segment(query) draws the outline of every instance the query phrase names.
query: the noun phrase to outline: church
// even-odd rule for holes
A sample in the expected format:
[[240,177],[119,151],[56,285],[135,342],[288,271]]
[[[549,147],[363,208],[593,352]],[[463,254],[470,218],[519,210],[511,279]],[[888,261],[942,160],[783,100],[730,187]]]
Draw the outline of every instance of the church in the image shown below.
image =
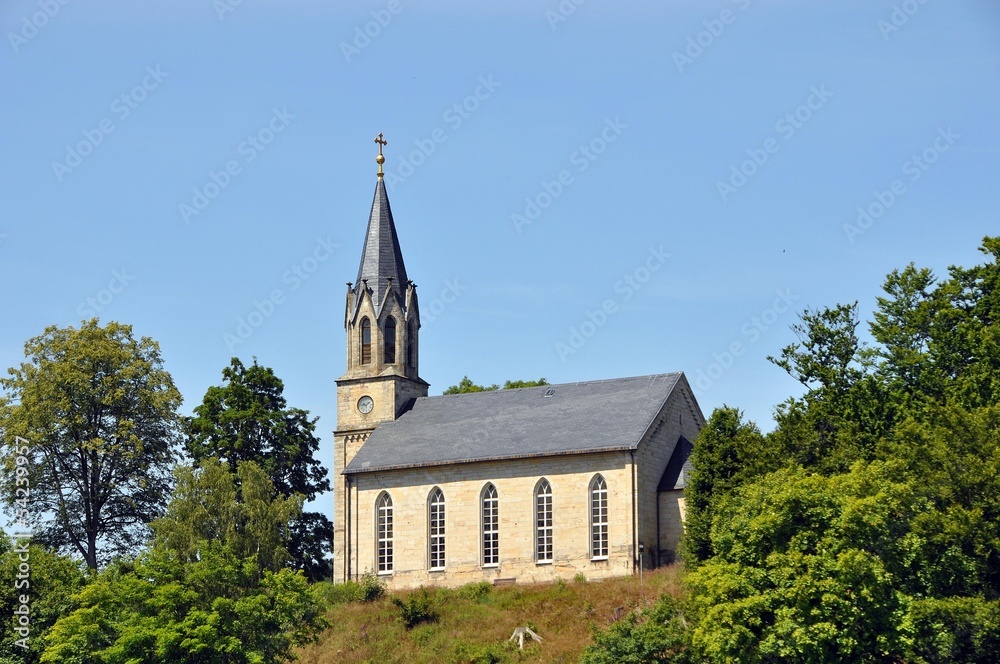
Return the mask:
[[464,394],[428,396],[429,385],[419,375],[420,318],[416,286],[407,276],[383,177],[383,137],[378,134],[377,181],[356,281],[346,286],[346,373],[336,381],[338,417],[334,448],[334,581],[343,582],[373,572],[392,589],[432,585],[455,586],[473,582],[524,583],[571,579],[580,573],[590,580],[631,573],[673,562],[682,529],[688,453],[705,420],[683,372]]

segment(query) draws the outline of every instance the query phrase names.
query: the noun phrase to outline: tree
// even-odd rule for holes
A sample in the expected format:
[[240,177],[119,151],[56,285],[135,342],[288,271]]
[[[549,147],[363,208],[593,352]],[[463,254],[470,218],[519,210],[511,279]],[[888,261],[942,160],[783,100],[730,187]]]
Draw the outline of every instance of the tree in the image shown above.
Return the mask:
[[710,530],[717,506],[723,497],[751,479],[777,466],[776,460],[769,458],[765,446],[765,439],[754,422],[744,422],[742,411],[724,405],[713,412],[694,444],[690,459],[692,470],[685,493],[686,512],[685,529],[682,543],[684,560],[691,567],[713,556]]
[[443,393],[445,395],[469,393],[488,391],[493,391],[501,389],[511,389],[524,388],[549,385],[548,381],[543,377],[536,381],[528,380],[530,381],[517,380],[515,381],[507,380],[502,388],[496,384],[485,386],[475,384],[465,375],[462,380],[456,385],[448,387]]
[[[19,505],[35,533],[35,540],[58,549],[77,551],[92,570],[111,554],[130,552],[146,538],[146,525],[161,513],[170,491],[170,466],[175,459],[180,430],[177,410],[182,398],[163,367],[158,343],[147,337],[135,340],[131,326],[112,322],[101,328],[96,318],[82,323],[80,329],[51,327],[25,344],[25,354],[29,361],[9,370],[10,377],[0,381],[7,394],[0,404],[0,431],[3,435],[5,471],[0,490],[8,507],[24,503],[25,486],[30,490],[30,511]],[[16,458],[26,459],[27,477],[16,475]]]
[[[288,520],[300,507],[298,499],[277,497],[267,474],[252,462],[240,462],[236,478],[223,463],[210,459],[201,467],[180,469],[177,494],[168,507],[166,516],[152,524],[157,536],[151,549],[133,561],[120,561],[106,569],[74,598],[77,608],[57,622],[45,637],[46,649],[41,662],[123,664],[170,662],[181,664],[251,664],[292,661],[294,647],[310,642],[326,624],[320,603],[301,572],[283,566]],[[237,497],[237,480],[242,488]]]
[[[0,664],[32,664],[39,662],[44,646],[44,635],[57,620],[68,613],[72,606],[71,597],[83,587],[85,579],[80,562],[34,544],[29,544],[27,539],[12,540],[0,532],[0,616],[4,630],[0,638]],[[30,623],[26,626],[21,623],[25,616]]]
[[[227,463],[231,472],[237,474],[240,462],[253,461],[261,467],[273,484],[275,496],[288,497],[299,495],[307,501],[313,501],[319,493],[331,490],[326,470],[315,457],[320,443],[314,432],[317,418],[310,419],[308,411],[288,407],[283,395],[284,385],[271,369],[258,365],[255,358],[252,366],[246,368],[238,358],[232,358],[230,365],[223,370],[224,385],[210,387],[187,427],[186,450],[196,464],[213,456]],[[288,544],[294,566],[304,571],[311,581],[329,577],[331,569],[327,554],[332,551],[333,527],[329,519],[320,512],[305,512],[295,518],[290,525],[292,536]]]
[[291,525],[302,511],[302,500],[299,494],[288,497],[276,495],[273,483],[261,467],[252,461],[239,461],[236,474],[232,473],[227,464],[210,457],[196,467],[184,466],[176,470],[177,485],[165,515],[152,524],[155,545],[174,552],[183,563],[196,562],[206,542],[219,542],[238,558],[254,558],[260,569],[278,571],[292,559],[287,547],[291,536]]
[[903,645],[898,623],[906,608],[905,597],[896,591],[894,571],[905,566],[907,538],[915,517],[931,508],[910,485],[896,481],[897,469],[889,465],[867,469],[860,467],[851,474],[830,478],[796,469],[780,470],[746,486],[726,498],[712,527],[713,556],[688,577],[701,613],[693,634],[693,646],[710,661],[768,662],[774,661],[802,663],[899,661]]

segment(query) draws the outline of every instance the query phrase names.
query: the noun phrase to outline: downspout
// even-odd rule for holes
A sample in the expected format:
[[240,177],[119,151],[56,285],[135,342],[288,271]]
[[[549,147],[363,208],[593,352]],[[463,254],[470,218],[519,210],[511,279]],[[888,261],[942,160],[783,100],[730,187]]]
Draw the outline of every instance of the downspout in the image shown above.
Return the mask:
[[351,543],[352,539],[351,522],[351,476],[345,475],[345,532],[345,555],[344,559],[345,571],[345,576],[344,581],[351,580]]
[[661,542],[660,535],[660,512],[659,497],[660,493],[657,489],[656,496],[656,531],[657,535],[655,551],[656,555],[653,568],[658,568],[660,565],[660,561],[661,551],[659,547]]
[[637,561],[636,555],[637,549],[637,506],[636,483],[635,450],[631,448],[630,453],[631,461],[632,507],[633,546],[632,551],[632,559],[633,573],[635,573]]

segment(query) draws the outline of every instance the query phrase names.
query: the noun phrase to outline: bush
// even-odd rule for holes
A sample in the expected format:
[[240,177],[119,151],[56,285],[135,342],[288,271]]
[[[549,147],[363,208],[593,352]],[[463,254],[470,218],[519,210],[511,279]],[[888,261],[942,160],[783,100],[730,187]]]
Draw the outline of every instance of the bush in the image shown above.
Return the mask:
[[580,660],[580,664],[656,664],[661,663],[684,664],[690,661],[690,632],[681,612],[680,603],[672,596],[664,595],[651,607],[644,612],[634,611],[605,630],[596,630],[594,636],[594,643],[586,648]]
[[469,584],[460,588],[458,592],[459,596],[465,599],[476,601],[480,601],[489,596],[492,590],[492,584],[484,581]]
[[386,586],[377,576],[374,572],[368,571],[362,575],[361,579],[358,585],[357,601],[366,602],[370,602],[378,599],[384,596],[386,592]]
[[453,659],[454,661],[466,664],[507,664],[513,661],[512,654],[514,648],[512,644],[498,643],[483,645],[478,645],[460,642],[455,645]]
[[386,592],[385,584],[373,573],[367,572],[362,576],[360,581],[349,580],[342,583],[334,583],[326,581],[313,584],[313,595],[326,606],[330,607],[355,602],[371,602],[384,596]]
[[413,593],[404,601],[396,597],[392,597],[392,602],[401,610],[401,617],[407,629],[411,629],[415,626],[424,622],[430,622],[437,619],[437,614],[431,609],[431,600],[426,590],[422,588],[419,592]]

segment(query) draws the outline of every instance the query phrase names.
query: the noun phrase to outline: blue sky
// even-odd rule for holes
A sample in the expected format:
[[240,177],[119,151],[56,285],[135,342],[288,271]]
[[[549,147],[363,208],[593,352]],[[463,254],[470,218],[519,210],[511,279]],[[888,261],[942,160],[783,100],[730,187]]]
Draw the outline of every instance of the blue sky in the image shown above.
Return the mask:
[[344,372],[344,283],[355,278],[375,181],[375,134],[385,132],[389,193],[409,276],[418,284],[423,315],[421,371],[435,395],[467,374],[478,383],[544,377],[552,383],[686,371],[706,414],[723,403],[741,407],[766,430],[775,404],[798,392],[797,383],[764,359],[795,339],[789,327],[802,309],[858,300],[867,316],[886,272],[913,261],[943,275],[948,265],[976,264],[981,237],[1000,232],[1000,5],[988,0],[824,1],[511,1],[488,7],[448,0],[336,3],[305,0],[156,0],[139,3],[69,0],[10,0],[1,7],[0,187],[1,365],[10,367],[23,359],[23,343],[49,325],[76,325],[89,315],[125,322],[158,341],[189,413],[234,354],[272,367],[285,382],[288,402],[318,415],[324,462],[331,457],[336,378]]

